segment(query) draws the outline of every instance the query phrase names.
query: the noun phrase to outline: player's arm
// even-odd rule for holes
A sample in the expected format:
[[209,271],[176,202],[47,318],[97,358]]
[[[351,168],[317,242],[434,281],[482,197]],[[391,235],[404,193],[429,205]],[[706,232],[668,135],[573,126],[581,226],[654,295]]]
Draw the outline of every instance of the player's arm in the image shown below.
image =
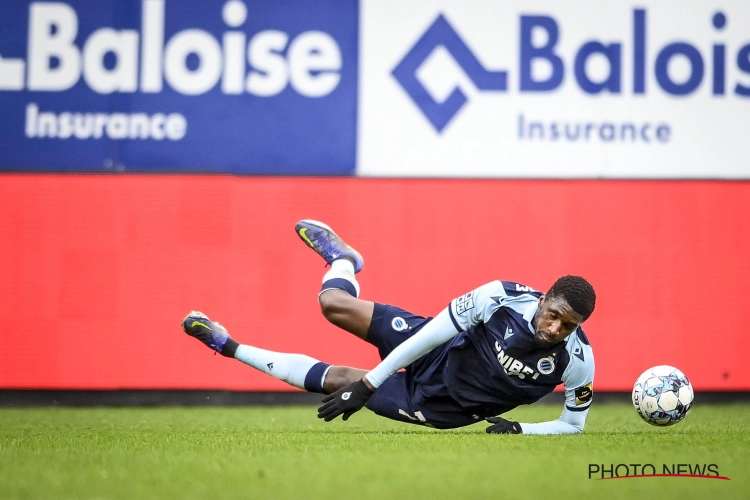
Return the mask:
[[538,423],[522,423],[510,421],[499,417],[493,417],[486,420],[493,425],[487,428],[487,433],[518,434],[576,434],[583,431],[588,411],[592,403],[593,393],[594,359],[591,348],[587,345],[579,344],[580,351],[571,356],[571,360],[562,377],[565,388],[565,405],[561,417],[556,420]]
[[574,412],[565,408],[561,417],[556,420],[538,423],[523,423],[507,420],[500,417],[492,417],[485,419],[491,424],[486,430],[487,433],[494,434],[575,434],[582,432],[585,425],[586,416],[588,412],[588,408],[580,412]]
[[[491,417],[486,420],[492,424],[485,430],[489,433],[497,434],[576,434],[583,431],[586,419],[591,402],[592,390],[592,384],[590,383],[571,391],[566,390],[566,403],[560,418],[552,421],[537,423],[523,423],[506,420],[501,417]],[[579,405],[571,406],[571,402],[582,396],[584,400]],[[572,400],[570,393],[572,392]]]
[[470,327],[481,322],[499,307],[498,303],[490,298],[500,294],[506,296],[501,282],[495,281],[482,286],[475,290],[453,300],[448,307],[439,313],[418,332],[398,346],[378,365],[361,380],[353,383],[323,399],[323,405],[319,409],[318,417],[329,421],[342,414],[344,419],[363,407],[372,393],[389,377],[426,354],[436,347],[443,344]]
[[559,419],[553,421],[538,423],[521,423],[521,427],[523,434],[576,434],[582,432],[584,428],[587,415],[592,402],[593,392],[593,383],[589,382],[578,387],[570,389],[566,388],[566,400],[562,415]]
[[443,310],[424,326],[421,330],[394,349],[385,359],[365,376],[366,381],[372,388],[376,389],[389,377],[401,369],[409,365],[435,348],[450,340],[461,332],[484,321],[499,307],[498,301],[491,298],[502,294],[503,298],[505,294],[501,281],[493,281],[453,300],[447,308]]

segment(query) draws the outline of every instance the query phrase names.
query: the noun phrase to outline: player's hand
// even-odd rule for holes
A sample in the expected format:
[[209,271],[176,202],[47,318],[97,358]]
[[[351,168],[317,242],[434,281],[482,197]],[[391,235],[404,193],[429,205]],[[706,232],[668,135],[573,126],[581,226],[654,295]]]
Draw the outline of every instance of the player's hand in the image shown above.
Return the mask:
[[358,380],[335,392],[325,397],[322,401],[323,405],[318,409],[318,418],[321,418],[328,422],[340,415],[343,415],[342,419],[345,421],[353,414],[364,406],[372,395],[372,393],[365,384],[363,380]]
[[504,419],[500,417],[491,417],[486,419],[486,421],[494,425],[487,427],[486,432],[492,434],[522,434],[522,429],[520,423]]

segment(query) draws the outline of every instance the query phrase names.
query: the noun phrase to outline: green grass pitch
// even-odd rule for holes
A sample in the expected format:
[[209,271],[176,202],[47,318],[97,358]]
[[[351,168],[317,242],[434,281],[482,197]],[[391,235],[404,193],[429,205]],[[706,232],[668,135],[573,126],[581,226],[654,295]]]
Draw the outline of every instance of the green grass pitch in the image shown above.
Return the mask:
[[[486,436],[483,424],[452,431],[440,431],[384,420],[365,410],[345,422],[325,423],[317,419],[313,407],[178,408],[34,408],[0,409],[0,498],[135,498],[366,499],[537,499],[591,498],[618,499],[750,498],[750,404],[697,405],[684,422],[669,428],[656,428],[643,423],[628,404],[600,404],[592,407],[585,434],[574,436]],[[720,474],[732,480],[673,477],[597,480],[588,478],[589,464],[635,464],[716,464]],[[557,419],[560,409],[557,405],[537,405],[512,411],[509,417],[526,421]]]

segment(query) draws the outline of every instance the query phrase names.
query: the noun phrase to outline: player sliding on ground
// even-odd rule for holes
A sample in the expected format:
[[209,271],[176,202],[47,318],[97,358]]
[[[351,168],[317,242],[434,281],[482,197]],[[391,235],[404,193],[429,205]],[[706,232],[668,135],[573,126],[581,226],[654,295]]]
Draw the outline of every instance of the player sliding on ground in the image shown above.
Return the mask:
[[[182,323],[183,330],[226,357],[231,357],[298,388],[327,395],[318,411],[318,417],[329,421],[342,414],[344,420],[365,406],[377,414],[391,419],[445,429],[469,425],[484,419],[491,423],[487,433],[561,434],[582,432],[591,402],[594,365],[592,350],[580,325],[595,309],[595,291],[586,280],[577,276],[565,276],[557,280],[545,295],[514,282],[493,281],[457,298],[433,318],[425,318],[395,307],[359,299],[360,287],[354,275],[363,269],[363,256],[343,242],[326,224],[305,219],[295,226],[298,236],[331,266],[324,276],[319,299],[323,315],[332,323],[377,347],[382,361],[371,371],[327,364],[304,355],[274,352],[239,343],[232,339],[225,328],[198,312],[190,312]],[[565,386],[565,406],[560,419],[539,423],[517,423],[497,416],[523,404],[533,404],[561,383]]]

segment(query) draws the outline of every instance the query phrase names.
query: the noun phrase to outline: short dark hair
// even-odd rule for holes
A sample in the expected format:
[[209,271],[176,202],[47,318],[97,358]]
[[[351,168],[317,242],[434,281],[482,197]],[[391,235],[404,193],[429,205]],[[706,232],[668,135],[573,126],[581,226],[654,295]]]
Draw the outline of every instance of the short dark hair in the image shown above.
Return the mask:
[[596,294],[591,284],[585,278],[578,276],[567,275],[558,279],[552,286],[547,293],[548,296],[563,297],[576,313],[583,315],[583,322],[591,315],[595,308]]

